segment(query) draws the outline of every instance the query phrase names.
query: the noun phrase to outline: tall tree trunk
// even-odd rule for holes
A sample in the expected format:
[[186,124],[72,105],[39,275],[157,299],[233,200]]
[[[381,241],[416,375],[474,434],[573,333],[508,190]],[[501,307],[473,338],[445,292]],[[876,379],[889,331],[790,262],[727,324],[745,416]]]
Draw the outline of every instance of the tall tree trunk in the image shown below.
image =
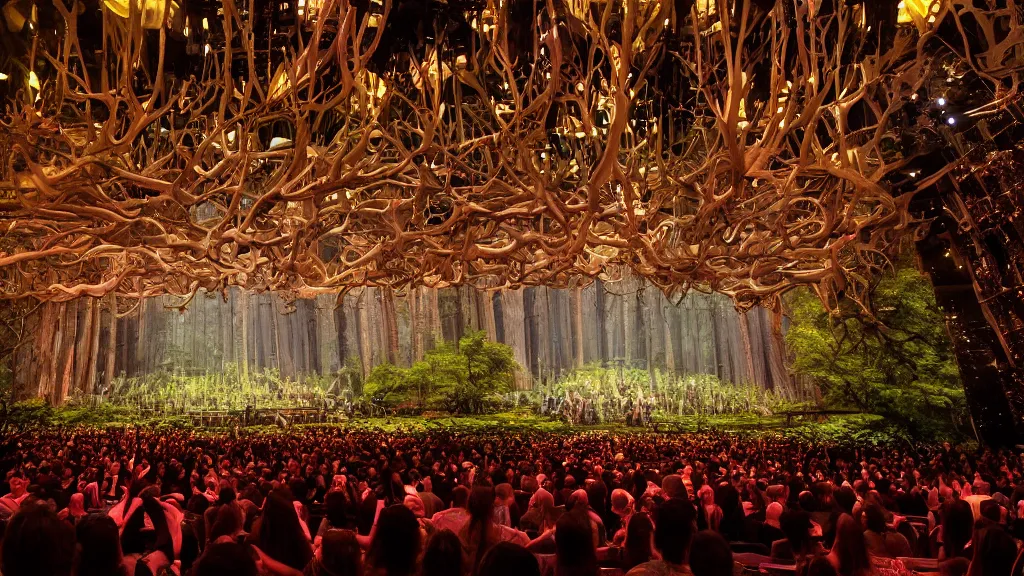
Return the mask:
[[642,329],[646,339],[645,344],[645,349],[648,375],[649,379],[649,386],[652,394],[657,386],[656,371],[653,346],[653,335],[655,324],[653,311],[646,298],[642,300],[638,300],[638,305],[642,307],[644,323],[646,327]]
[[357,325],[358,341],[361,365],[363,373],[363,381],[365,381],[369,375],[372,368],[372,363],[370,341],[370,330],[367,307],[367,301],[369,297],[368,290],[370,289],[363,287],[357,300]]
[[494,306],[494,293],[490,291],[481,291],[477,293],[479,305],[481,309],[483,321],[483,325],[487,335],[488,340],[495,342],[499,341],[498,337]]
[[249,354],[250,309],[248,292],[243,288],[238,289],[240,314],[241,318],[241,339],[242,343],[241,348],[242,352],[241,359],[241,367],[243,378],[248,380],[250,363]]
[[673,328],[672,330],[674,316],[672,308],[666,309],[663,302],[658,302],[661,308],[662,323],[664,332],[665,346],[665,358],[666,368],[670,375],[677,374],[677,363],[675,351],[675,340],[673,337]]
[[394,294],[392,288],[385,288],[381,290],[382,304],[382,314],[386,328],[387,344],[387,361],[393,365],[398,365],[399,337],[397,317],[394,299]]
[[514,290],[506,289],[501,292],[502,304],[502,321],[506,343],[513,349],[515,359],[522,369],[516,373],[516,387],[520,390],[530,389],[529,369],[529,361],[526,350],[527,346],[525,329],[524,300],[523,289]]
[[109,313],[108,336],[108,345],[106,350],[106,354],[104,371],[103,388],[109,393],[116,366],[117,338],[117,305],[116,296],[112,293],[107,296],[107,302]]
[[75,349],[75,343],[80,329],[77,322],[77,309],[80,303],[75,301],[75,305],[62,303],[61,312],[62,317],[60,338],[56,346],[59,362],[58,368],[59,374],[58,378],[59,383],[54,390],[51,398],[52,404],[61,404],[66,398],[74,383]]
[[428,299],[427,301],[429,309],[429,332],[431,340],[431,348],[436,347],[443,339],[443,331],[441,323],[439,299],[438,289],[434,287],[427,287]]
[[595,298],[597,329],[598,357],[602,365],[606,367],[609,356],[607,346],[605,321],[606,307],[605,303],[606,297],[603,283],[599,278],[595,282]]
[[90,298],[91,308],[92,308],[90,329],[89,336],[89,357],[84,392],[87,394],[95,394],[99,362],[99,351],[101,320],[102,316],[101,311],[101,300],[98,298]]
[[347,336],[347,316],[345,312],[344,302],[345,297],[340,295],[333,309],[338,350],[339,364],[339,368],[346,367],[351,353],[348,347]]
[[410,317],[411,327],[410,331],[413,363],[421,361],[424,356],[424,325],[422,309],[424,299],[422,295],[423,287],[410,288],[409,295]]
[[746,382],[756,383],[756,373],[754,365],[754,357],[750,335],[749,320],[746,312],[742,312],[738,314],[739,318],[739,328],[744,355],[745,362],[746,378]]
[[584,344],[583,321],[583,303],[582,288],[578,283],[572,290],[573,339],[574,347],[574,366],[578,369],[582,368],[584,364]]

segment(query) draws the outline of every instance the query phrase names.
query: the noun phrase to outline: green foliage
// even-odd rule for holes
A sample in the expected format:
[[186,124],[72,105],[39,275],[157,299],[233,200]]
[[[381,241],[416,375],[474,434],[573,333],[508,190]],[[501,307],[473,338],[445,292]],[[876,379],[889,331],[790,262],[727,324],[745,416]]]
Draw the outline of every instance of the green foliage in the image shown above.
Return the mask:
[[512,390],[517,366],[511,348],[503,344],[487,341],[484,331],[467,333],[456,347],[449,343],[442,343],[426,354],[423,360],[416,362],[409,368],[400,368],[390,364],[378,365],[371,373],[364,388],[364,394],[375,402],[395,407],[414,405],[420,408],[436,409],[456,413],[480,413],[489,411],[503,402],[500,395]]
[[941,311],[937,307],[930,282],[910,265],[902,264],[879,281],[872,294],[873,318],[847,303],[836,313],[828,313],[817,298],[808,291],[796,291],[789,300],[792,324],[787,335],[787,343],[795,356],[794,369],[818,384],[829,407],[851,408],[885,417],[917,436],[934,436],[963,421],[965,413],[965,399]]
[[340,395],[338,379],[331,376],[308,375],[302,383],[280,377],[279,371],[273,368],[243,376],[235,364],[228,364],[223,372],[200,375],[190,375],[159,371],[140,377],[119,377],[114,379],[109,399],[111,403],[140,409],[174,413],[192,410],[242,410],[251,405],[260,408],[283,408],[301,406],[318,406],[324,398]]
[[735,384],[719,380],[715,375],[705,374],[680,375],[660,370],[656,371],[653,388],[649,371],[644,370],[607,368],[592,364],[564,376],[552,386],[550,393],[558,398],[573,394],[596,400],[599,419],[603,421],[621,419],[628,402],[641,397],[648,399],[653,396],[658,413],[656,419],[661,420],[676,416],[743,414],[748,413],[768,415],[784,407],[784,400],[773,392],[753,384]]

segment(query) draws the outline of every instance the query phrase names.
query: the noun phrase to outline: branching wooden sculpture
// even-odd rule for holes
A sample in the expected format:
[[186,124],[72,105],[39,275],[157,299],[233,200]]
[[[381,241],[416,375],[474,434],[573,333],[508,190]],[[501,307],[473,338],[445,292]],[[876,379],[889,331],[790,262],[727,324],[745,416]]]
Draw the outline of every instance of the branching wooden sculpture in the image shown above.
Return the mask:
[[[770,301],[793,285],[813,285],[827,303],[844,294],[862,302],[872,276],[914,226],[906,207],[911,194],[945,177],[954,161],[926,170],[913,168],[928,148],[913,143],[952,129],[936,111],[933,74],[947,66],[969,67],[993,93],[989,105],[948,117],[953,122],[977,122],[1017,99],[1022,31],[1015,6],[982,10],[969,0],[929,3],[898,29],[894,1],[847,6],[831,1],[483,0],[472,1],[324,0],[201,4],[162,0],[21,2],[8,3],[4,16],[23,14],[21,52],[0,65],[9,85],[0,138],[0,190],[10,196],[0,215],[0,288],[5,296],[60,300],[115,291],[131,298],[166,292],[184,295],[233,285],[310,294],[362,285],[390,286],[468,284],[486,288],[532,284],[562,285],[631,269],[670,293],[705,287],[732,295],[741,307]],[[967,27],[989,33],[987,52],[962,54],[968,43],[955,40]]]

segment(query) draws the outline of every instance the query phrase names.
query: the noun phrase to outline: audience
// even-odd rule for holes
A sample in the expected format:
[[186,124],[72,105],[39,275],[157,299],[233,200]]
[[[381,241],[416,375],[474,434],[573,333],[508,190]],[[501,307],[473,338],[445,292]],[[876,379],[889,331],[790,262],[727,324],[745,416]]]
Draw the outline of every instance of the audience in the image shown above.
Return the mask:
[[250,576],[595,576],[605,567],[611,576],[732,575],[738,565],[787,564],[800,575],[862,576],[908,574],[909,557],[931,559],[943,575],[1011,576],[1024,530],[1024,461],[1018,451],[929,446],[908,449],[817,447],[765,436],[754,442],[713,432],[687,435],[580,433],[567,436],[514,432],[391,434],[323,428],[284,433],[213,434],[126,428],[106,430],[78,429],[20,432],[3,439],[0,466],[6,480],[0,498],[0,571],[5,576]]

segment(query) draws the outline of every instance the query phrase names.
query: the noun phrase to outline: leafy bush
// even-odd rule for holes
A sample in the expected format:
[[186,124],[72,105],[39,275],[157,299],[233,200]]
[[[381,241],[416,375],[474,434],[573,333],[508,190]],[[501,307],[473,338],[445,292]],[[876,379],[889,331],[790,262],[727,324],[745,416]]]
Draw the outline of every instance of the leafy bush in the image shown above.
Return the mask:
[[936,304],[931,284],[913,266],[904,263],[882,278],[873,291],[871,315],[846,301],[838,312],[828,313],[814,295],[805,290],[794,292],[789,300],[792,324],[787,335],[787,342],[795,357],[794,369],[812,380],[819,386],[828,405],[837,408],[850,408],[886,417],[917,437],[933,437],[959,425],[965,419],[965,400],[942,314]]
[[364,387],[364,395],[376,402],[395,407],[410,406],[459,413],[483,413],[501,408],[506,403],[500,395],[512,390],[515,372],[518,368],[511,348],[506,345],[488,341],[483,331],[475,331],[463,336],[456,347],[449,343],[442,343],[426,354],[423,360],[416,362],[409,368],[400,368],[390,364],[377,365],[371,373]]

